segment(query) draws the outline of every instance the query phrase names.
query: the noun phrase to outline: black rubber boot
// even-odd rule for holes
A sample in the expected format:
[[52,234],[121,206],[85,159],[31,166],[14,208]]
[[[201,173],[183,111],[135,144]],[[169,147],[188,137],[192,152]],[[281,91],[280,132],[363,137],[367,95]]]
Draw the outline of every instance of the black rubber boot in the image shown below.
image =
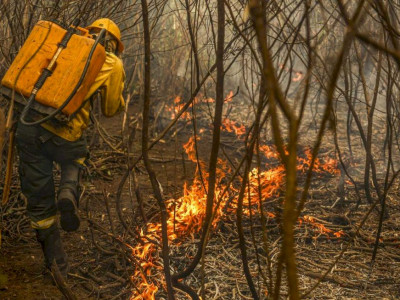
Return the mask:
[[45,264],[46,268],[50,271],[53,263],[55,262],[62,276],[66,277],[69,270],[68,260],[61,241],[60,233],[55,223],[50,228],[46,229],[36,229],[37,239],[41,245],[45,260]]
[[57,200],[57,207],[60,213],[60,224],[62,229],[68,232],[75,231],[80,227],[80,221],[77,213],[78,201],[78,187],[80,168],[76,164],[70,163],[61,165],[61,177],[58,195]]
[[75,231],[79,228],[80,224],[79,218],[77,214],[76,198],[74,193],[69,189],[63,189],[59,191],[57,205],[58,209],[60,213],[60,224],[63,230],[68,232]]

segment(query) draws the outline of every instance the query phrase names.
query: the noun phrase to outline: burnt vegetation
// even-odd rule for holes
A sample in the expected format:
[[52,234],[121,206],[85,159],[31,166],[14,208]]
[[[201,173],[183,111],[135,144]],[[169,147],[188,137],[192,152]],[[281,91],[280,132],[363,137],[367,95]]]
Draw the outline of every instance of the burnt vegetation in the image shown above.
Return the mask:
[[[66,287],[58,287],[67,299],[201,299],[399,298],[400,271],[399,119],[400,1],[290,0],[280,1],[252,0],[199,1],[193,0],[102,0],[62,1],[29,0],[19,1],[1,0],[0,5],[0,73],[2,77],[34,25],[40,19],[53,20],[67,27],[78,17],[83,27],[101,16],[111,18],[120,26],[125,47],[122,57],[126,73],[125,91],[126,109],[119,117],[105,120],[95,102],[92,111],[92,126],[86,131],[91,154],[83,180],[80,213],[83,223],[79,232],[62,236],[73,266]],[[24,212],[26,201],[20,191],[16,158],[9,192],[1,207],[0,299],[27,298],[34,292],[41,299],[60,299],[60,292],[40,278],[40,252]],[[2,149],[2,186],[8,182],[4,175],[10,140],[2,141],[6,116],[0,118]],[[2,98],[0,103],[6,115],[9,103]],[[57,167],[53,177],[60,179]]]

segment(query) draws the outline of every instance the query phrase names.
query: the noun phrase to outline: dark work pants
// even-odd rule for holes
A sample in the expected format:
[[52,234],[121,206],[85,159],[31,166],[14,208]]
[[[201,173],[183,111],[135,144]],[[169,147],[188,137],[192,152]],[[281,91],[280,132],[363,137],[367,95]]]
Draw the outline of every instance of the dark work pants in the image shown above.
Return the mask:
[[77,196],[78,177],[80,166],[77,160],[87,157],[87,148],[86,141],[82,138],[73,142],[68,141],[49,132],[39,125],[27,126],[19,122],[17,126],[16,137],[16,141],[19,158],[19,170],[22,192],[28,199],[27,213],[32,222],[32,226],[37,229],[46,229],[54,223],[57,210],[55,200],[55,190],[53,176],[53,161],[61,165],[61,179],[59,189],[68,188]]

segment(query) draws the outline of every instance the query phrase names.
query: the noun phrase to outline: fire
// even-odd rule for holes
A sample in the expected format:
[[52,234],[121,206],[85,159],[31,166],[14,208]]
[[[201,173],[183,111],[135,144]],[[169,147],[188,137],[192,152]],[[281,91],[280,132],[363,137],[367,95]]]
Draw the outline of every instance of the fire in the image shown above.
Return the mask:
[[[197,172],[192,184],[184,183],[183,194],[179,199],[171,199],[166,202],[168,213],[167,229],[169,242],[178,247],[183,239],[200,231],[204,222],[207,196],[208,173],[206,172],[205,163],[200,161],[199,164],[202,168],[202,180]],[[157,245],[153,244],[150,240],[161,241],[161,222],[147,223],[147,232],[141,231],[141,236],[143,243],[135,246],[132,251],[138,262],[135,272],[131,279],[136,286],[130,299],[136,300],[145,299],[154,299],[158,289],[164,285],[162,266],[158,255],[159,249]],[[248,175],[248,187],[246,193],[250,198],[250,205],[244,209],[244,214],[249,214],[251,208],[254,213],[259,212],[259,205],[280,195],[285,179],[285,170],[279,160],[279,155],[273,146],[261,145],[259,150],[269,162],[259,168],[254,168]],[[215,198],[221,201],[218,207],[214,207],[215,213],[213,224],[214,229],[224,216],[224,209],[228,209],[229,213],[235,211],[240,183],[230,186],[227,193],[219,199],[226,187],[227,178],[233,172],[226,161],[219,159],[218,164]],[[343,231],[336,232],[326,227],[313,216],[304,216],[299,219],[299,223],[306,223],[317,229],[319,233],[339,238],[344,235]],[[315,171],[320,173],[326,172],[337,174],[337,164],[334,159],[327,158],[323,160],[315,159]],[[195,142],[202,139],[198,136],[192,136],[183,146],[190,160],[197,163]],[[297,167],[299,172],[304,172],[310,167],[311,150],[306,149],[304,157],[299,157]],[[236,123],[225,119],[223,125],[225,129],[234,131],[237,135],[244,134],[245,130],[243,125],[240,126]],[[276,214],[266,211],[266,216],[270,218],[276,218]],[[177,98],[174,104],[179,104],[181,100]],[[261,202],[258,196],[261,189]]]
[[338,238],[339,238],[343,236],[344,236],[345,233],[341,230],[337,232],[332,233]]
[[292,79],[293,82],[297,82],[301,81],[304,77],[304,73],[301,71],[290,69],[285,66],[286,65],[281,64],[280,63],[279,68],[285,70],[286,72],[290,72],[294,73],[294,77]]
[[[193,136],[192,136],[187,143],[183,145],[183,147],[185,150],[190,160],[191,160],[194,162],[198,161],[197,160],[195,146],[195,137]],[[199,136],[196,136],[196,138],[197,141],[201,139],[200,138]]]
[[[258,195],[258,191],[261,187],[261,194],[263,199],[269,199],[278,194],[283,183],[284,177],[284,166],[279,166],[265,171],[260,172],[256,167],[250,172],[249,176],[250,190],[250,194],[251,204],[255,205],[255,204],[259,205]],[[260,181],[260,188],[258,182],[258,181]]]
[[[173,100],[174,105],[166,108],[167,111],[171,112],[171,119],[175,119],[177,115],[180,111],[185,105],[184,103],[181,103],[182,100],[180,96],[178,96]],[[190,120],[191,118],[191,117],[190,113],[186,111],[180,117],[181,119],[186,120]]]
[[233,99],[233,93],[231,90],[228,95],[225,97],[224,102],[227,103],[232,101]]
[[226,118],[222,121],[222,125],[225,130],[229,132],[235,132],[235,133],[239,138],[242,134],[243,136],[246,132],[245,126],[243,125],[238,125],[237,123]]
[[[328,157],[326,158],[325,158],[323,163],[319,158],[315,158],[314,167],[314,171],[318,173],[326,172],[327,173],[334,174],[336,175],[340,173],[339,169],[337,167],[337,161],[334,159]],[[305,154],[306,158],[303,158],[299,157],[298,160],[299,162],[298,169],[303,171],[307,170],[310,166],[312,155],[311,149],[307,148],[306,150],[305,148]]]
[[292,80],[293,82],[297,82],[299,81],[304,77],[303,72],[299,71],[295,71],[295,78],[294,76]]
[[262,152],[266,158],[271,159],[273,158],[278,160],[279,159],[279,155],[277,151],[273,150],[272,147],[271,147],[267,145],[261,145],[259,148],[260,152]]
[[335,232],[332,230],[325,227],[321,222],[316,220],[317,219],[311,216],[306,215],[301,219],[306,223],[311,224],[312,226],[318,229],[320,233],[325,235],[329,237],[330,235],[334,235],[335,237],[339,238],[344,235],[344,232],[341,230],[337,232]]

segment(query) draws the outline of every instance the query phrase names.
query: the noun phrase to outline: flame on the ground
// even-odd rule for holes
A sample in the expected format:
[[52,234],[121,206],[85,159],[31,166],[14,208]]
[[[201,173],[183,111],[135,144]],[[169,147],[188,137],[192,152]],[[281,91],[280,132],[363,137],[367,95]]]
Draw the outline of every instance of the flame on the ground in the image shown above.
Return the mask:
[[222,125],[225,130],[229,132],[233,132],[238,136],[240,136],[246,133],[246,130],[244,125],[240,125],[235,122],[236,121],[231,121],[230,119],[226,118],[222,120]]
[[[185,183],[183,189],[183,196],[177,199],[171,199],[167,201],[167,206],[169,218],[167,222],[169,242],[179,246],[183,238],[194,234],[200,231],[204,220],[206,207],[208,174],[205,170],[205,162],[197,162],[195,142],[195,137],[192,136],[187,143],[183,145],[189,159],[201,166],[202,176],[199,176],[199,168],[191,185]],[[161,222],[147,223],[147,232],[141,231],[142,244],[138,244],[134,247],[133,254],[137,260],[135,272],[131,279],[136,288],[130,298],[136,300],[145,299],[155,299],[155,295],[161,286],[165,285],[163,278],[162,262],[159,258],[159,248],[150,240],[157,240],[161,245]],[[279,162],[279,156],[274,147],[262,145],[259,150],[270,163],[261,168],[254,168],[249,174],[249,184],[246,193],[249,197],[250,208],[255,213],[259,212],[260,204],[280,195],[285,178],[285,169]],[[235,210],[238,196],[238,187],[233,184],[225,195],[223,195],[213,221],[214,228],[224,216],[227,210]],[[226,187],[229,177],[232,171],[227,163],[219,158],[218,165],[215,198],[219,199]],[[321,234],[338,238],[344,235],[343,231],[336,232],[326,227],[312,216],[304,216],[299,219],[299,224],[305,223],[309,224]],[[337,161],[328,157],[322,161],[316,158],[314,172],[337,174]],[[299,157],[297,168],[299,172],[304,172],[309,169],[311,158],[311,150],[307,149],[303,157]],[[238,135],[243,134],[244,126],[238,126],[236,122],[224,121],[222,130],[233,131]],[[276,218],[275,213],[266,211],[265,215],[269,218]],[[249,205],[244,210],[244,214],[250,214]],[[181,99],[175,99],[176,104],[180,103]],[[196,140],[200,142],[200,137],[196,135]]]
[[[183,108],[186,104],[182,100],[182,96],[176,96],[173,101],[172,105],[167,105],[164,107],[165,111],[169,112],[169,119],[175,119],[178,114]],[[208,97],[195,97],[189,107],[191,107],[195,104],[199,104],[206,103],[206,104],[215,103],[215,99]],[[226,119],[230,126],[228,131],[245,130],[243,125],[239,125],[235,122]],[[191,120],[191,114],[188,110],[182,113],[179,119],[187,121]],[[224,103],[230,105],[233,99],[234,95],[231,90],[224,99]],[[234,128],[237,127],[237,129]]]
[[290,72],[294,74],[294,75],[291,80],[294,82],[298,82],[302,80],[304,77],[304,73],[302,71],[296,70],[295,70],[292,68],[289,69],[289,68],[282,64],[281,65],[280,63],[279,68],[284,70],[289,73]]
[[[170,119],[175,119],[177,115],[180,111],[185,105],[185,104],[181,102],[182,100],[180,96],[177,96],[174,100],[174,105],[168,107],[165,109],[171,113]],[[190,120],[191,118],[191,116],[189,112],[185,111],[180,117],[181,119],[186,120]]]
[[317,221],[316,218],[308,215],[306,215],[298,221],[301,223],[303,221],[306,223],[310,224],[314,227],[317,228],[320,233],[325,235],[329,237],[331,235],[332,235],[338,238],[344,235],[344,232],[341,230],[336,232],[330,229],[325,227],[321,222],[322,221]]
[[196,135],[196,139],[193,135],[188,141],[187,143],[183,145],[183,147],[188,156],[188,158],[194,162],[196,162],[197,158],[196,156],[195,145],[195,140],[199,141],[201,137],[197,136]]
[[233,99],[233,91],[230,91],[228,95],[225,97],[224,102],[227,103],[232,101]]

